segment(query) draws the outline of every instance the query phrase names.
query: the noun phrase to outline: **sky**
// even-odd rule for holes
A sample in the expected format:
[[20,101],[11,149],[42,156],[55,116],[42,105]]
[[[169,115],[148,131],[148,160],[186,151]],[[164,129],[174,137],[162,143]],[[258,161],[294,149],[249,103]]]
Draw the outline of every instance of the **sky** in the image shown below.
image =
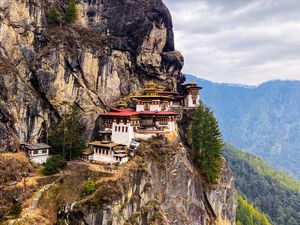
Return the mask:
[[195,75],[215,82],[238,83],[256,85],[269,80],[278,79],[292,79],[300,80],[300,0],[259,0],[255,1],[241,0],[163,0],[169,9],[171,13],[173,20],[176,50],[180,51],[183,55],[185,59],[185,64],[183,72]]

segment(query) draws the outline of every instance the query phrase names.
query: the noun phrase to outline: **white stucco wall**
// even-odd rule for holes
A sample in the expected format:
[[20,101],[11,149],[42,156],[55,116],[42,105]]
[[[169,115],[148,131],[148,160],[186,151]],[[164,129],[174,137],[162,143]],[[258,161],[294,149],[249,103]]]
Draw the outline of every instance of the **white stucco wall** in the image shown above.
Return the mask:
[[[118,123],[113,123],[112,128],[112,142],[113,142],[126,145],[129,146],[132,139],[134,135],[133,128],[130,124],[129,122],[126,124],[122,123],[116,124]],[[117,132],[116,130],[116,126],[117,127],[121,127],[120,132],[117,128]],[[125,127],[124,128],[124,132],[122,132],[122,127]],[[126,129],[125,128],[127,127],[127,132],[125,132]]]
[[146,139],[150,138],[156,134],[148,134],[138,133],[134,133],[134,138],[137,138]]
[[114,163],[115,161],[115,157],[112,155],[107,155],[95,153],[93,155],[93,160],[103,162],[110,163]]
[[160,105],[150,105],[150,111],[161,111],[161,109]]
[[175,121],[169,121],[168,124],[168,129],[171,133],[172,132],[176,130],[176,125]]
[[198,94],[197,97],[196,104],[193,104],[192,95],[187,95],[185,98],[185,106],[188,107],[197,107],[199,104],[199,102],[200,98]]
[[120,159],[122,160],[120,162],[118,157],[118,160],[116,156],[115,158],[115,162],[120,163],[118,164],[123,164],[127,162],[128,162],[128,157],[124,157]]
[[41,164],[46,163],[46,162],[49,157],[49,155],[33,155],[35,156],[30,156],[30,160],[34,162],[34,163]]
[[137,111],[139,112],[144,111],[144,105],[138,105],[137,103],[136,107],[136,111]]

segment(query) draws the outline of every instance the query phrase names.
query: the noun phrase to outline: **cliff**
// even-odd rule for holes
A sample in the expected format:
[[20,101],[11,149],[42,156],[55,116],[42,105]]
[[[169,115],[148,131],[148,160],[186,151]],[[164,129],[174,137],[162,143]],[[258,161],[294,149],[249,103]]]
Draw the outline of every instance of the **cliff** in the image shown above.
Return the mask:
[[[169,12],[161,0],[147,1],[141,0],[137,1],[129,0],[112,1],[106,0],[84,1],[77,1],[78,19],[74,24],[67,24],[62,20],[67,1],[47,1],[32,0],[16,1],[5,0],[0,3],[0,125],[0,147],[10,146],[16,140],[29,141],[44,140],[51,124],[60,119],[64,112],[64,103],[76,103],[84,114],[80,122],[87,127],[87,137],[91,136],[98,115],[122,97],[134,92],[142,86],[149,80],[154,80],[168,86],[171,89],[177,89],[177,83],[182,82],[183,78],[181,71],[183,64],[183,58],[179,52],[175,51],[173,38],[172,23]],[[47,23],[47,15],[51,2],[55,5],[62,18],[60,26],[52,26]]]
[[[69,165],[61,182],[45,195],[38,208],[39,213],[38,218],[45,218],[53,223],[64,224],[87,224],[91,225],[122,224],[181,224],[199,224],[203,225],[222,224],[235,224],[236,192],[234,187],[232,174],[225,161],[223,172],[217,185],[207,185],[202,176],[193,166],[187,158],[186,148],[179,141],[172,144],[162,138],[153,138],[143,143],[139,149],[136,156],[125,165],[119,168],[113,173],[106,175],[83,169],[83,165]],[[88,178],[94,180],[96,184],[96,191],[91,195],[84,197],[80,196],[83,181]]]
[[[46,140],[50,125],[60,120],[64,113],[66,103],[75,103],[81,110],[83,115],[80,121],[86,128],[87,141],[92,136],[99,113],[108,110],[120,98],[125,97],[143,87],[147,81],[152,80],[165,86],[170,90],[176,90],[185,78],[181,73],[184,58],[174,49],[174,44],[171,18],[168,10],[161,0],[111,0],[77,1],[78,17],[76,23],[68,24],[62,19],[68,1],[11,0],[2,0],[0,5],[0,149],[12,146],[19,141],[28,141]],[[22,217],[20,222],[34,224],[65,224],[204,224],[235,224],[235,216],[236,200],[232,174],[225,161],[223,171],[219,183],[213,186],[206,184],[200,172],[193,167],[187,156],[188,148],[178,139],[175,144],[159,139],[153,139],[144,143],[137,154],[130,162],[113,173],[94,171],[78,162],[71,162],[61,175],[61,179],[43,194],[36,209],[29,217]],[[51,3],[55,4],[62,22],[57,26],[47,25],[47,16]],[[96,190],[92,195],[85,197],[80,196],[83,181],[89,178],[96,180]]]

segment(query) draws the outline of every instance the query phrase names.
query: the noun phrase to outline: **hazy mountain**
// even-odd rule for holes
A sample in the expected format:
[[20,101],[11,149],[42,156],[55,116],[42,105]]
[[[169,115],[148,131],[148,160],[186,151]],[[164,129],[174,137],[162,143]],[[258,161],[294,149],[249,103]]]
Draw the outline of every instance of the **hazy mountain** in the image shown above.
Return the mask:
[[196,81],[199,85],[205,87],[202,91],[202,100],[214,110],[224,137],[225,141],[260,156],[277,169],[282,169],[300,179],[300,115],[300,81],[281,81],[277,80],[264,83],[258,86],[249,86],[215,83],[188,75],[186,81]]
[[[278,172],[258,157],[241,151],[229,145],[225,145],[223,153],[231,168],[235,176],[236,186],[239,192],[246,196],[249,202],[259,209],[269,217],[272,225],[300,225],[300,183],[294,179],[281,172]],[[238,213],[238,219],[243,217]],[[238,204],[241,204],[240,200]]]

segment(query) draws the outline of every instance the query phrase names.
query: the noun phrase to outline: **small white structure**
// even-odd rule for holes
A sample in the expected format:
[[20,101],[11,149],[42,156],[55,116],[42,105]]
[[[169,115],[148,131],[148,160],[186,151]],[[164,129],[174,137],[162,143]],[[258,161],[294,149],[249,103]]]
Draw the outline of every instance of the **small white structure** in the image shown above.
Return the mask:
[[21,146],[23,150],[25,150],[30,158],[30,160],[34,162],[34,163],[41,164],[45,163],[49,157],[49,150],[52,147],[44,143],[38,143],[34,144],[26,142],[27,143],[21,143]]
[[125,145],[114,143],[107,141],[94,141],[88,144],[93,153],[93,157],[92,160],[95,161],[107,163],[111,164],[116,163],[122,164],[127,162],[128,160],[128,155],[127,148]]
[[188,108],[193,108],[197,107],[200,103],[200,100],[199,89],[203,89],[200,87],[196,85],[198,84],[194,83],[189,83],[182,85],[182,86],[184,90],[184,106]]
[[81,158],[83,161],[87,161],[88,162],[93,160],[93,154],[94,152],[90,149],[86,149],[82,152],[81,157]]

